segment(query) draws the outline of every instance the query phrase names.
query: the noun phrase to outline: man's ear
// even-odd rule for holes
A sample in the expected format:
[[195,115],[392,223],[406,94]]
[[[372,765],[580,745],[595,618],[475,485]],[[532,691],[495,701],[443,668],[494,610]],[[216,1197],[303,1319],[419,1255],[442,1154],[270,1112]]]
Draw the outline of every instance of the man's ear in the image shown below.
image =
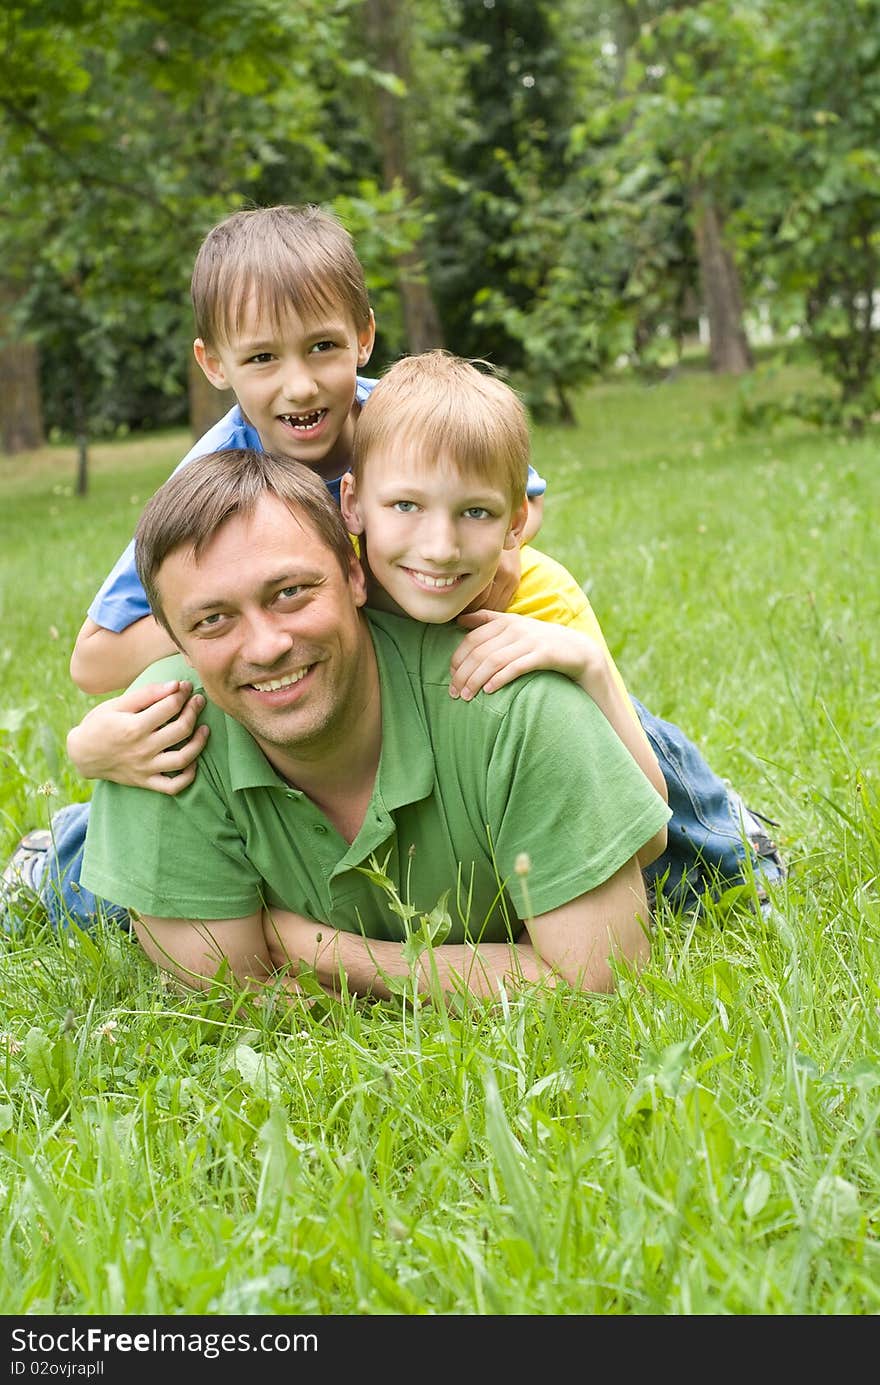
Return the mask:
[[219,390],[226,390],[231,388],[226,378],[220,357],[206,345],[202,338],[196,338],[193,344],[195,358],[203,372],[212,385]]
[[367,601],[367,578],[363,567],[353,550],[350,561],[349,578],[356,607],[363,607]]
[[528,499],[524,498],[521,505],[513,514],[504,543],[504,549],[511,549],[519,546],[521,542],[521,537],[527,521],[529,513]]
[[356,487],[352,473],[350,471],[343,474],[340,484],[340,509],[349,533],[359,535],[364,532],[365,527],[357,497]]
[[371,309],[369,316],[369,325],[358,333],[357,364],[359,368],[367,364],[373,349],[375,337],[375,322],[374,315]]

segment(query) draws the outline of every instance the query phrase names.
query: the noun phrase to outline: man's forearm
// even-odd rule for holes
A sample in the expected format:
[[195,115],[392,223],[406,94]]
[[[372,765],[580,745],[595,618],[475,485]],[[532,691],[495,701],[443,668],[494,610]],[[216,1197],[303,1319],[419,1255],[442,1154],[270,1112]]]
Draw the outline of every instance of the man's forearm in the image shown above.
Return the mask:
[[410,978],[421,995],[427,997],[438,992],[446,996],[465,993],[481,999],[497,997],[501,989],[509,990],[523,984],[545,980],[553,984],[552,972],[542,965],[530,944],[491,943],[478,945],[443,944],[424,948],[413,967],[404,955],[402,945],[396,942],[370,940],[354,934],[336,933],[324,954],[324,961],[316,970],[322,984],[338,987],[343,974],[349,990],[386,999],[393,993],[389,982]]
[[420,995],[468,993],[479,998],[496,997],[500,989],[542,980],[554,984],[553,970],[542,964],[531,943],[442,944],[423,949],[413,968],[400,941],[378,940],[316,924],[286,911],[275,910],[264,913],[264,928],[269,952],[275,968],[289,967],[293,975],[303,966],[312,969],[321,986],[339,991],[343,986],[351,993],[383,999],[391,998],[394,981],[414,980]]

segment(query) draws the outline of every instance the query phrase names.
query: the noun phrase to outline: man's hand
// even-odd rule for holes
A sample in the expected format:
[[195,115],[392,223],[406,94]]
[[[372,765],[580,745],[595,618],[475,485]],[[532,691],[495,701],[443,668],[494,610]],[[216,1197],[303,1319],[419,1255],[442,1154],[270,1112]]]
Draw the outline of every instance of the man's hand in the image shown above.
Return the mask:
[[192,782],[195,776],[198,758],[208,738],[208,726],[196,726],[196,719],[206,703],[203,695],[192,693],[192,684],[187,681],[173,681],[162,684],[148,684],[106,701],[89,711],[80,723],[69,732],[67,739],[68,754],[83,778],[100,779],[175,795]]

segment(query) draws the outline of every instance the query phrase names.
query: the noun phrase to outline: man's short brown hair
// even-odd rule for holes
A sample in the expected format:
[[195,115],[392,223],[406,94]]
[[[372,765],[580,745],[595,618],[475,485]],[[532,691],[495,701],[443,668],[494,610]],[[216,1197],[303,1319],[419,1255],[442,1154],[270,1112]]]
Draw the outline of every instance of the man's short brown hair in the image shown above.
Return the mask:
[[135,559],[137,572],[155,616],[176,641],[163,609],[157,581],[161,566],[170,553],[184,546],[191,548],[197,560],[219,528],[234,515],[251,515],[264,495],[274,496],[285,504],[297,520],[305,520],[333,553],[346,576],[355,552],[338,508],[321,479],[309,467],[272,453],[249,449],[230,449],[197,458],[180,467],[157,491],[144,508],[135,532]]
[[500,379],[485,362],[469,361],[440,349],[406,357],[394,363],[377,383],[363,407],[355,428],[352,455],[352,472],[357,486],[361,483],[366,462],[374,451],[413,447],[429,462],[442,459],[507,491],[514,511],[525,497],[530,455],[529,425],[525,408],[515,390]]
[[191,293],[197,336],[214,349],[240,330],[251,295],[277,325],[291,308],[301,317],[320,315],[329,308],[343,307],[359,333],[370,326],[370,307],[363,269],[348,231],[331,211],[313,204],[247,209],[233,213],[209,230],[196,256],[191,282]]

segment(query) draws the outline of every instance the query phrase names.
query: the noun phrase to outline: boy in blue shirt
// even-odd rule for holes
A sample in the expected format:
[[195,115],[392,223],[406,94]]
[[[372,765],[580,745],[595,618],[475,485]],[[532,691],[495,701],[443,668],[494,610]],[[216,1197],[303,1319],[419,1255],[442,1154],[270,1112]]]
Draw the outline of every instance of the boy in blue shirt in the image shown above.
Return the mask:
[[[348,471],[357,416],[376,382],[360,374],[371,353],[375,331],[362,270],[348,234],[332,216],[317,207],[277,207],[235,213],[208,234],[197,256],[192,283],[197,359],[208,379],[219,389],[233,389],[237,402],[182,460],[231,447],[257,447],[303,462],[320,475],[338,501],[341,478]],[[760,822],[711,770],[697,749],[678,728],[655,718],[636,702],[641,723],[659,763],[673,811],[667,852],[651,870],[677,902],[690,902],[713,884],[741,883],[751,875],[777,881],[785,871]],[[202,704],[186,682],[129,692],[92,710],[69,737],[68,750],[84,777],[111,779],[172,794],[191,783],[206,732],[194,725]],[[149,663],[175,651],[169,636],[153,618],[135,570],[131,543],[103,585],[77,638],[71,661],[71,675],[84,692],[106,693],[130,683]],[[43,896],[57,923],[66,912],[86,924],[99,905],[78,883],[88,804],[61,809],[53,821],[54,848],[45,854],[46,837],[25,839],[5,874],[28,881],[45,872]],[[507,564],[483,604],[503,611],[519,579],[518,552],[506,551]],[[530,467],[527,488],[530,504],[520,542],[537,532],[545,483]]]

